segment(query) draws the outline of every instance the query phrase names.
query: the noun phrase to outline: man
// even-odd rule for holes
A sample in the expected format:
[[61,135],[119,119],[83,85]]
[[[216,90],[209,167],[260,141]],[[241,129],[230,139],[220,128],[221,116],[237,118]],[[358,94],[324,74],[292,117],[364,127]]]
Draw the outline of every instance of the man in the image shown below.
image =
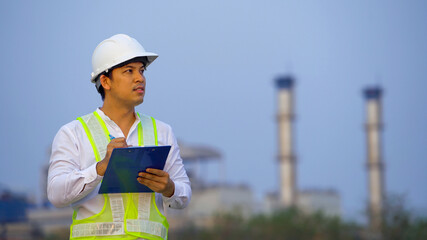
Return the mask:
[[[63,126],[57,134],[53,142],[48,177],[48,198],[57,208],[71,205],[74,210],[73,221],[70,231],[70,239],[167,239],[168,224],[164,214],[165,208],[181,209],[187,206],[191,197],[190,183],[183,165],[176,139],[169,125],[148,116],[136,113],[134,108],[143,102],[146,88],[145,69],[157,58],[157,54],[148,52],[134,39],[122,33],[101,42],[94,51],[92,58],[92,66],[93,70],[91,80],[95,85],[103,100],[103,105],[95,111]],[[164,170],[151,169],[141,172],[135,180],[153,190],[156,193],[97,194],[114,148],[121,148],[145,145],[172,145]]]

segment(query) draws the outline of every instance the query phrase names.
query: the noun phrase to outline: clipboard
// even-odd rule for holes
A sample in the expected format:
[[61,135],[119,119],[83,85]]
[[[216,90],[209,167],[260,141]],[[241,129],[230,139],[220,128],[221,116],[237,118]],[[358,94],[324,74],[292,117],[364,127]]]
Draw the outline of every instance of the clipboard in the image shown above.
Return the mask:
[[143,173],[148,168],[153,168],[163,170],[167,157],[172,146],[166,145],[168,146],[153,146],[141,147],[115,148],[113,151],[98,193],[100,194],[109,193],[120,193],[143,192],[154,192],[150,189],[137,181],[138,173],[142,171]]

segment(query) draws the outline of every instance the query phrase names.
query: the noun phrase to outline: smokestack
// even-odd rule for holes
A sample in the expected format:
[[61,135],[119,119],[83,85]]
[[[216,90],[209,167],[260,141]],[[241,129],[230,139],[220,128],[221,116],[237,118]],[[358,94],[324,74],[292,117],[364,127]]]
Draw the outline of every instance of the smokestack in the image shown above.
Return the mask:
[[278,155],[280,176],[280,201],[281,207],[288,207],[295,206],[296,202],[296,182],[295,159],[293,151],[293,140],[292,123],[294,119],[293,102],[293,88],[294,82],[293,78],[289,76],[277,78],[276,81],[276,85],[278,89],[278,111],[277,113],[279,153]]
[[381,133],[383,125],[382,120],[382,105],[381,103],[382,89],[378,87],[373,87],[364,89],[364,93],[366,100],[366,117],[367,115],[366,124],[367,148],[367,167],[369,179],[369,221],[371,229],[375,231],[379,231],[382,224],[383,200],[384,195],[383,184],[383,164],[381,150]]

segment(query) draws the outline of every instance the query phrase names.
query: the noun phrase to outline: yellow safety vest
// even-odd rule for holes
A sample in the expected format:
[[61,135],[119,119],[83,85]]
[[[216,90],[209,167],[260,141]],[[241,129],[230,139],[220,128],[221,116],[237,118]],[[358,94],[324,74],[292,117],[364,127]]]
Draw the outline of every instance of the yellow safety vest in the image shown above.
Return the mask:
[[[77,213],[76,209],[73,214],[73,222],[70,229],[70,239],[136,239],[141,238],[153,240],[167,239],[169,225],[165,216],[161,214],[155,202],[155,192],[151,193],[136,193],[100,194],[96,197],[104,198],[104,205],[101,211],[94,215],[84,219],[76,220]],[[82,124],[92,146],[97,163],[105,157],[107,146],[110,140],[109,136],[109,132],[104,122],[96,111],[77,119]],[[138,125],[138,146],[158,145],[156,123],[154,118],[144,115],[138,115],[141,121]]]

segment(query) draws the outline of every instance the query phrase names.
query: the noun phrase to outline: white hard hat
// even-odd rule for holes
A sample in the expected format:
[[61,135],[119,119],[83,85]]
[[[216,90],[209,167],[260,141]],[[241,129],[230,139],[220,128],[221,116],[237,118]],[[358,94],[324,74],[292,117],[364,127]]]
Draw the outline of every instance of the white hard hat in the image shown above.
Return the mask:
[[119,64],[137,57],[146,57],[147,61],[144,63],[146,67],[158,57],[156,53],[147,52],[138,41],[124,34],[117,34],[101,42],[96,48],[93,53],[92,58],[92,65],[91,82],[94,83],[99,74]]

